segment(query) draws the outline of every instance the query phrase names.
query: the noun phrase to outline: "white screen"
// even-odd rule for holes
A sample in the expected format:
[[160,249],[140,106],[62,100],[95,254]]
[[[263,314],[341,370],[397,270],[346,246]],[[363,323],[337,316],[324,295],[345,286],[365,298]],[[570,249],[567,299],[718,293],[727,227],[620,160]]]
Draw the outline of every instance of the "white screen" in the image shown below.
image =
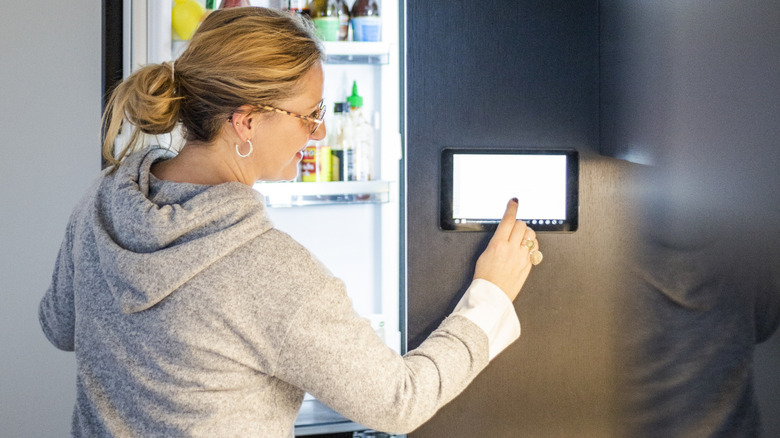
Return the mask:
[[464,219],[487,220],[501,218],[509,199],[516,197],[519,201],[517,219],[525,219],[566,220],[566,155],[477,154],[453,154],[453,219]]

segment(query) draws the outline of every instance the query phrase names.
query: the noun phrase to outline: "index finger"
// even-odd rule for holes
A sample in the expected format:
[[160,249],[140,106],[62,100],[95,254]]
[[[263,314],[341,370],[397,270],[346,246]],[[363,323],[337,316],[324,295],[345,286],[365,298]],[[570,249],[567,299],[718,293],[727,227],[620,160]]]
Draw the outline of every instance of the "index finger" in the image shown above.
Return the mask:
[[497,238],[505,240],[509,240],[511,234],[515,224],[518,206],[518,202],[517,198],[512,198],[508,203],[504,214],[494,234],[494,238]]

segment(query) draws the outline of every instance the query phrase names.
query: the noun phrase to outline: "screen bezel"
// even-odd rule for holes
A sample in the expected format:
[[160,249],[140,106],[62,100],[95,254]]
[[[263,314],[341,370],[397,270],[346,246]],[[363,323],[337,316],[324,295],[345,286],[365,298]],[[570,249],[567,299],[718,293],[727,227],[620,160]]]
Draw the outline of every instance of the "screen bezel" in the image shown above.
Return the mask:
[[577,230],[578,226],[579,194],[579,155],[575,149],[554,149],[548,148],[516,149],[476,148],[446,148],[441,151],[440,186],[440,215],[439,228],[444,231],[492,231],[496,229],[498,222],[478,222],[456,223],[453,218],[453,156],[457,154],[519,155],[562,155],[566,157],[566,217],[562,223],[553,224],[537,223],[527,223],[531,228],[538,232],[573,232]]

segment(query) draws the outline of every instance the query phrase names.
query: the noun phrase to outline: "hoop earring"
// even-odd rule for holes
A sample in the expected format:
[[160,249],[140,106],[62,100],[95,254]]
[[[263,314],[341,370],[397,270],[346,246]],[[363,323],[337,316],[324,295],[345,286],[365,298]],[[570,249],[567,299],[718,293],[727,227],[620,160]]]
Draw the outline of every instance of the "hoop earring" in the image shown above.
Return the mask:
[[235,148],[236,152],[240,157],[245,158],[249,157],[252,154],[253,150],[253,145],[249,138],[245,141],[249,144],[250,148],[247,154],[242,154],[239,149],[239,145],[235,143]]

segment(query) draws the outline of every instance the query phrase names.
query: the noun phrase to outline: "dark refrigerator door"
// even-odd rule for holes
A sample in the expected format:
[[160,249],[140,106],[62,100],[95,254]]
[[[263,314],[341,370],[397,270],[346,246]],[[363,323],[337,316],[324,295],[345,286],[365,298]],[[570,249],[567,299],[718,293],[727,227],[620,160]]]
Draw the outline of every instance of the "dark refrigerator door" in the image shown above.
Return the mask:
[[[122,80],[123,72],[123,4],[122,0],[102,0],[101,34],[102,60],[101,90],[103,97],[103,105],[101,109],[105,110],[110,93],[115,86]],[[102,168],[107,165],[106,160],[102,158],[102,153],[97,151],[96,154],[101,154],[101,158]]]
[[[637,259],[648,252],[640,220],[652,216],[672,218],[675,229],[659,228],[667,239],[673,230],[717,230],[738,250],[727,261],[764,271],[777,253],[778,121],[778,3],[759,2],[527,1],[491,1],[458,3],[437,0],[408,3],[406,108],[408,328],[409,349],[416,347],[449,313],[471,280],[475,260],[491,236],[486,233],[451,233],[438,229],[439,153],[446,147],[508,148],[571,147],[580,150],[580,227],[575,233],[540,233],[539,240],[546,259],[532,273],[515,305],[522,325],[523,336],[492,362],[464,392],[410,437],[621,437],[659,416],[661,421],[687,423],[699,407],[676,410],[671,418],[660,409],[642,410],[626,402],[638,397],[656,402],[660,381],[641,382],[658,369],[647,362],[631,368],[638,357],[624,347],[648,346],[644,337],[665,330],[644,305],[636,276]],[[743,284],[731,314],[746,311],[757,319],[756,332],[748,332],[747,349],[776,330],[777,300],[775,262],[773,278],[758,285],[765,296],[754,302],[743,299],[747,290]],[[643,163],[653,159],[676,178],[644,179],[645,167],[622,159]],[[757,391],[765,412],[773,412],[777,390],[760,384]],[[696,344],[689,332],[671,330],[668,337],[677,343]],[[776,352],[758,358],[756,370],[776,362]],[[778,429],[776,419],[764,414],[767,432]],[[644,204],[660,194],[673,204]],[[687,241],[700,235],[680,231],[675,236]],[[674,436],[656,432],[651,424],[644,436]],[[668,353],[669,344],[642,354]],[[686,260],[675,268],[685,273],[692,264]],[[751,256],[736,263],[736,255],[745,252]],[[680,320],[695,325],[698,320],[685,316]]]
[[598,3],[594,1],[455,2],[436,0],[407,3],[407,104],[408,320],[409,349],[417,346],[452,309],[470,281],[476,259],[490,237],[489,233],[447,233],[438,229],[439,153],[445,147],[509,148],[560,147],[580,150],[580,229],[573,233],[545,233],[538,237],[546,258],[534,271],[516,303],[523,331],[521,339],[494,360],[463,394],[441,410],[429,423],[412,433],[411,437],[611,436],[612,388],[609,308],[616,275],[608,271],[620,256],[614,244],[624,218],[612,199],[623,170],[616,161],[597,156],[599,131],[598,30]]
[[[623,368],[632,383],[631,410],[641,414],[632,419],[632,427],[646,436],[758,436],[759,421],[765,437],[780,437],[780,386],[776,377],[780,361],[780,342],[777,331],[780,320],[780,218],[780,146],[780,3],[775,0],[666,1],[602,0],[600,4],[601,152],[606,155],[653,164],[645,183],[647,237],[640,269],[654,287],[632,289],[634,315],[642,317],[630,319],[633,333],[647,320],[657,327],[671,327],[675,330],[649,330],[626,346],[636,353]],[[683,263],[667,263],[675,257],[683,258]],[[669,417],[668,411],[687,414]],[[713,338],[712,329],[722,333]],[[641,436],[635,432],[624,436]]]

